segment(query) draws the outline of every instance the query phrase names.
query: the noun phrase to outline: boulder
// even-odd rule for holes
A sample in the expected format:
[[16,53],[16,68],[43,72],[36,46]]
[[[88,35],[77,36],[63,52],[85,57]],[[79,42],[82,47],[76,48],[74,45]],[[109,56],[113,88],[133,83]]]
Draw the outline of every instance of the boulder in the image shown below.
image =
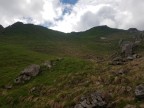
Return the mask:
[[139,45],[141,42],[142,41],[136,40],[134,43],[134,45],[135,47]]
[[33,64],[24,69],[21,73],[21,75],[34,76],[38,75],[40,71],[40,66],[35,64]]
[[135,58],[132,56],[127,56],[127,58],[125,59],[129,60],[133,60]]
[[86,96],[85,96],[82,98],[81,99],[79,103],[74,106],[74,108],[106,108],[108,104],[108,100],[109,100],[103,93],[99,92],[95,92],[90,94]]
[[125,57],[132,56],[133,52],[133,46],[134,44],[133,43],[128,41],[129,42],[123,42],[121,46],[121,53],[124,54]]
[[141,85],[136,86],[135,91],[135,97],[140,100],[143,99],[144,99],[144,84],[139,84]]
[[38,65],[32,64],[34,65],[31,65],[24,69],[20,74],[14,81],[14,83],[18,84],[23,83],[25,83],[25,81],[28,81],[32,78],[30,77],[34,77],[37,76],[40,72],[40,66]]
[[47,67],[49,69],[53,68],[52,67],[52,62],[50,61],[46,61],[41,65]]
[[120,57],[115,57],[117,58],[113,58],[112,61],[108,64],[113,65],[123,65],[125,61],[125,60]]
[[139,57],[137,56],[139,55],[135,54],[133,55],[133,59],[135,59]]
[[6,90],[11,89],[12,89],[13,85],[6,85],[5,84],[4,89],[8,89]]
[[143,41],[144,37],[144,32],[142,31],[140,32],[139,32],[135,35],[134,40],[135,38],[135,43],[139,43],[138,44]]
[[141,58],[141,55],[135,54],[133,54],[133,59],[140,58]]

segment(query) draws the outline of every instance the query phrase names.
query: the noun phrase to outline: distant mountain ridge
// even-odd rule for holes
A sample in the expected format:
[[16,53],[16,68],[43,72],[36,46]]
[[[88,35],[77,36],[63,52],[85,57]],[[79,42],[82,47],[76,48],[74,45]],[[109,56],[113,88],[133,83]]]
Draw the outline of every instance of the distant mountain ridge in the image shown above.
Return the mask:
[[25,24],[21,22],[17,22],[5,28],[2,27],[4,26],[0,26],[0,30],[3,29],[4,34],[9,34],[13,33],[11,34],[18,33],[32,33],[30,32],[34,33],[35,31],[35,33],[42,32],[40,33],[45,32],[54,32],[66,34],[84,34],[88,35],[86,34],[91,34],[91,35],[95,34],[95,32],[99,31],[103,32],[103,31],[107,32],[106,31],[112,32],[121,31],[120,29],[111,28],[105,25],[101,26],[94,27],[87,30],[86,31],[78,32],[65,33],[58,31],[52,30],[45,27],[39,25],[29,24]]
[[[31,30],[41,30],[45,31],[43,30],[47,31],[45,30],[49,31],[53,31],[62,33],[64,32],[62,32],[55,30],[49,29],[43,26],[39,25],[29,24],[25,24],[21,22],[17,22],[13,24],[8,26],[9,27],[4,28],[1,24],[0,27],[0,31],[3,30],[4,30],[5,34],[7,32],[9,32],[13,30],[14,32],[23,31],[27,31],[28,33],[28,29]],[[108,31],[110,32],[125,31],[140,31],[136,28],[130,28],[127,30],[120,29],[114,28],[112,28],[106,25],[102,25],[100,26],[96,26],[84,31],[76,32],[64,33],[65,34],[77,34],[81,33],[90,34],[95,34],[96,31],[106,31],[104,32]],[[25,29],[27,30],[24,30]]]

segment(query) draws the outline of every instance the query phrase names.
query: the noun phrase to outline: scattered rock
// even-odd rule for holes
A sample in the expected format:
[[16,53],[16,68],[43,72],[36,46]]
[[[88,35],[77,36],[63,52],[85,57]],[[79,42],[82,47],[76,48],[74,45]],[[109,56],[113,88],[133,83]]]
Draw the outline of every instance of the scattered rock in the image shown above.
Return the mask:
[[136,86],[135,91],[135,97],[140,100],[144,99],[144,84],[139,84],[141,85]]
[[89,95],[82,98],[81,97],[81,101],[77,104],[73,107],[75,108],[106,108],[107,107],[109,103],[109,99],[107,98],[108,97],[103,94],[104,93],[97,92],[93,92],[95,93],[92,93]]
[[59,58],[54,60],[44,62],[44,63],[40,66],[39,65],[33,64],[24,69],[20,74],[14,81],[15,84],[25,83],[25,82],[30,80],[31,78],[37,76],[42,70],[43,72],[43,67],[41,67],[41,66],[45,66],[49,69],[50,69],[54,66],[57,65],[55,64],[64,58]]
[[117,57],[113,59],[112,60],[109,64],[112,65],[123,65],[125,61],[125,60],[120,57]]

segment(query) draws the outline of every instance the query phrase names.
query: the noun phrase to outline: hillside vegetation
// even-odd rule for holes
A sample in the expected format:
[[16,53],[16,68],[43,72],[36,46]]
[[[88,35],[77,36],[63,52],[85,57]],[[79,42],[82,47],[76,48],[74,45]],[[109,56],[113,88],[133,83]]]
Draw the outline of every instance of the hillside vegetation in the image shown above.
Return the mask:
[[[0,96],[0,107],[3,108],[57,108],[73,108],[77,104],[78,104],[83,96],[90,94],[96,91],[99,91],[106,94],[107,99],[110,104],[108,108],[124,108],[128,105],[132,107],[126,107],[129,108],[144,108],[144,100],[136,100],[134,92],[136,86],[144,82],[144,73],[143,75],[144,67],[144,56],[143,58],[144,50],[144,46],[143,42],[136,48],[135,52],[142,57],[132,60],[128,61],[122,65],[109,65],[109,62],[115,57],[120,54],[121,50],[119,44],[120,39],[132,41],[135,34],[131,33],[127,30],[122,30],[110,28],[106,26],[101,26],[92,28],[86,31],[80,32],[64,33],[56,31],[51,30],[44,27],[31,24],[25,24],[18,22],[6,28],[0,29]],[[34,77],[29,81],[23,84],[15,84],[14,80],[20,73],[23,69],[32,64],[37,64],[41,66],[41,72],[38,76]],[[54,66],[49,69],[41,64],[47,61],[56,60],[59,59]],[[126,73],[122,74],[117,74],[121,69],[126,70]]]

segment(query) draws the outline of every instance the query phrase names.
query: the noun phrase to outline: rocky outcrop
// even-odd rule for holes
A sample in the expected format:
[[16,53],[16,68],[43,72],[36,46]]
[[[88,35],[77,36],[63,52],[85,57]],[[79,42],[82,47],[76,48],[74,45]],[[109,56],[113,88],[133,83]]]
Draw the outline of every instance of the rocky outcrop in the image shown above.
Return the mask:
[[135,43],[139,43],[143,41],[144,39],[144,32],[142,31],[140,32],[138,32],[134,37]]
[[138,39],[140,38],[136,39],[135,38],[134,42],[130,41],[125,41],[121,39],[119,42],[119,45],[121,49],[121,57],[126,59],[127,60],[132,60],[140,57],[139,56],[139,55],[134,53],[138,45],[140,45],[142,39]]
[[14,83],[18,84],[23,83],[30,80],[31,78],[37,76],[40,72],[40,66],[35,64],[31,65],[24,69],[20,74],[14,81]]
[[143,99],[144,99],[144,84],[139,84],[141,85],[136,86],[135,91],[135,97],[140,100]]
[[81,99],[79,103],[74,106],[74,108],[106,108],[108,106],[109,102],[109,97],[104,94],[100,92],[93,92],[95,93],[91,93],[90,95],[85,96],[82,98]]
[[128,41],[123,41],[120,46],[121,48],[121,52],[124,56],[125,57],[132,57],[133,53],[133,49],[134,45],[132,42]]
[[140,31],[136,28],[130,28],[127,30],[131,33],[136,33]]
[[141,32],[134,28],[130,28],[129,31],[134,34],[134,39],[132,41],[128,41],[121,39],[119,41],[120,53],[117,54],[117,57],[113,57],[113,59],[112,59],[110,64],[113,65],[121,65],[125,63],[123,62],[126,62],[130,60],[137,59],[135,58],[140,58],[141,56],[135,53],[137,49],[138,46],[140,45],[144,38],[144,32]]

